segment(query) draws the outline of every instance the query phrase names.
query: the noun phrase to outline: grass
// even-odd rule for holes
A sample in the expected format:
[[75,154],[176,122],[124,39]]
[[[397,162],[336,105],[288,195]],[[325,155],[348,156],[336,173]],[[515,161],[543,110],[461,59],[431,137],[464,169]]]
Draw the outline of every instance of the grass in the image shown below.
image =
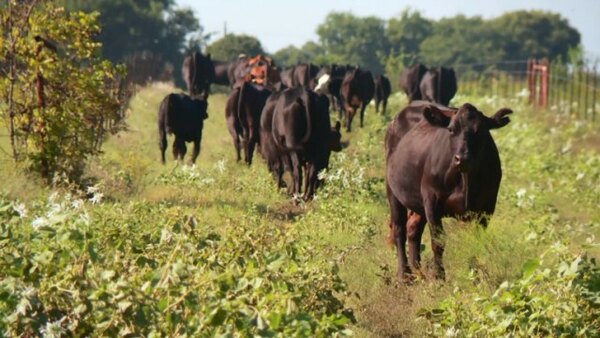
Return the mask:
[[[544,252],[551,242],[543,236],[544,231],[557,230],[575,253],[582,250],[579,244],[591,236],[600,236],[600,153],[598,125],[547,112],[533,111],[517,98],[508,100],[491,97],[456,97],[454,103],[471,102],[489,116],[505,105],[515,111],[508,126],[493,133],[501,155],[504,173],[496,213],[486,231],[474,224],[445,220],[447,246],[444,258],[447,275],[446,283],[425,278],[412,285],[400,285],[395,281],[396,263],[394,250],[386,244],[389,215],[384,187],[383,134],[392,115],[376,115],[372,104],[367,110],[364,128],[356,127],[352,133],[342,135],[348,146],[343,152],[333,155],[325,186],[312,203],[296,205],[276,186],[259,156],[250,168],[235,161],[233,145],[225,124],[224,111],[226,94],[214,94],[209,99],[209,119],[205,121],[201,152],[196,168],[178,166],[172,160],[160,165],[156,119],[160,99],[175,89],[165,84],[155,84],[140,90],[131,102],[128,118],[128,130],[113,136],[105,143],[103,155],[92,160],[86,173],[105,196],[102,203],[87,205],[92,216],[100,253],[105,252],[103,267],[144,280],[118,260],[140,256],[140,246],[148,250],[146,256],[162,263],[194,256],[198,249],[193,238],[180,238],[179,229],[192,223],[202,237],[216,234],[233,245],[253,243],[250,250],[241,250],[224,245],[222,249],[254,257],[256,249],[280,253],[280,245],[269,242],[269,235],[280,241],[293,241],[305,264],[319,272],[308,289],[335,285],[328,269],[332,263],[345,286],[333,294],[354,313],[357,321],[349,327],[357,337],[421,337],[429,332],[428,322],[416,319],[419,309],[437,307],[444,299],[457,294],[465,300],[476,294],[492,295],[503,282],[515,280],[522,276],[524,263]],[[0,172],[6,179],[1,190],[9,201],[23,201],[31,209],[46,199],[51,190],[17,170],[6,156],[2,156]],[[391,97],[388,112],[397,112],[405,103],[403,95],[396,93]],[[425,264],[431,259],[428,231],[423,238]],[[162,243],[162,236],[172,236],[182,247],[146,243]],[[160,332],[175,334],[179,328],[163,325]],[[598,247],[587,249],[591,256],[600,257]],[[201,263],[189,261],[190,269],[203,269]],[[332,300],[326,297],[313,304],[332,304]],[[195,278],[188,286],[198,287]],[[170,299],[179,299],[175,291]],[[218,331],[200,331],[210,335]],[[31,223],[31,216],[22,223]]]

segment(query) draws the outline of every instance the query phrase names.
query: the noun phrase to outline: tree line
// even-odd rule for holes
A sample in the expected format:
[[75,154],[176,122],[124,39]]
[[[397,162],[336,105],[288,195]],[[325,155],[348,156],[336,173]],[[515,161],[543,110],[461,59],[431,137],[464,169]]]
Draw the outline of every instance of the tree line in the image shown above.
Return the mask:
[[[279,66],[289,66],[299,62],[357,64],[369,69],[376,74],[381,73],[395,74],[408,65],[419,62],[434,66],[479,63],[495,63],[510,60],[524,60],[531,57],[535,58],[568,59],[569,50],[579,47],[582,35],[559,13],[536,10],[524,10],[509,12],[488,20],[478,16],[469,17],[462,15],[435,20],[424,17],[419,11],[406,9],[388,21],[371,15],[363,17],[347,12],[332,12],[316,27],[317,41],[309,41],[301,46],[287,46],[271,54]],[[122,61],[142,52],[151,53],[160,59],[162,71],[166,66],[177,78],[184,53],[195,48],[210,52],[214,59],[232,60],[242,53],[251,54],[266,53],[258,38],[243,34],[229,34],[209,43],[212,34],[206,34],[197,15],[192,9],[176,7],[174,0],[61,0],[68,10],[99,11],[99,22],[103,28],[98,38],[103,45],[101,54],[112,61]]]

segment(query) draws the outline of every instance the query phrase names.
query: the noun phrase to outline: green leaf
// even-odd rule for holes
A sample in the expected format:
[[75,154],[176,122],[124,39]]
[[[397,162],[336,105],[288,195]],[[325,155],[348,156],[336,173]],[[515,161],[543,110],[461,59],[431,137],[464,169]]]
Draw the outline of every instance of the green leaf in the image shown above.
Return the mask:
[[219,326],[223,324],[228,314],[228,312],[221,308],[216,308],[218,309],[213,310],[210,316],[209,324],[212,326]]
[[540,265],[540,261],[537,259],[530,259],[524,263],[522,268],[523,276],[526,278],[530,277],[537,269]]

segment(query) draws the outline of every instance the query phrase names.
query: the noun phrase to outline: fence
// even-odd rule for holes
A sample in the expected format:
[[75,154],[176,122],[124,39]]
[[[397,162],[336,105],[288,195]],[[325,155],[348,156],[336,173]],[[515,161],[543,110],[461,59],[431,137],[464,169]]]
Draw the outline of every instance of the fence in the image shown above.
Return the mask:
[[597,64],[588,64],[570,65],[558,62],[552,62],[544,60],[522,60],[493,63],[461,64],[453,65],[459,82],[459,93],[474,96],[490,94],[501,97],[521,97],[536,107],[547,108],[553,111],[585,119],[596,120],[599,109],[597,100],[600,96],[600,89],[598,85],[598,79]]

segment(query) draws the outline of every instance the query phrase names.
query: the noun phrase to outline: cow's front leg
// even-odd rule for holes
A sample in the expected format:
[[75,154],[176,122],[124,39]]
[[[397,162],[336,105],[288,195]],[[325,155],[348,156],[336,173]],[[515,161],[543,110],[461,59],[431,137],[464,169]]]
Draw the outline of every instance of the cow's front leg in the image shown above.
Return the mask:
[[437,279],[445,279],[445,270],[443,266],[443,257],[445,240],[442,222],[442,214],[443,206],[439,205],[438,199],[433,195],[428,196],[424,195],[424,205],[427,221],[428,222],[431,236],[431,243],[434,259],[434,274]]

